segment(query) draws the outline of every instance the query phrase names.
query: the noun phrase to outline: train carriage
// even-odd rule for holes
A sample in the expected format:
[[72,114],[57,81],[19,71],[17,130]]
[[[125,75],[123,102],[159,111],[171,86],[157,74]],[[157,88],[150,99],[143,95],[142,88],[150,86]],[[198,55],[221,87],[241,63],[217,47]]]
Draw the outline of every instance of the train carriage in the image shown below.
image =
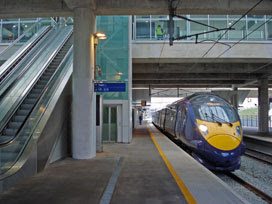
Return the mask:
[[193,95],[178,101],[153,114],[153,123],[159,128],[179,140],[191,150],[194,158],[208,168],[214,170],[232,171],[239,168],[241,163],[240,158],[245,150],[245,146],[243,142],[241,122],[238,114],[235,108],[225,100],[215,95],[206,93],[204,94],[195,94]]

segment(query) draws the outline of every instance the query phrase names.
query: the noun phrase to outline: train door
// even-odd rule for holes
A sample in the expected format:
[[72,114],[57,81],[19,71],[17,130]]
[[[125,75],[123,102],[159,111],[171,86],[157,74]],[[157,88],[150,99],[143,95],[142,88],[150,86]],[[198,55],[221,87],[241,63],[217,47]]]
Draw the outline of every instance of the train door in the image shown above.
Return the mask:
[[177,129],[176,135],[179,139],[179,137],[184,137],[184,130],[185,126],[184,128],[185,125],[186,113],[185,109],[184,104],[181,104],[179,107],[177,118],[177,121],[176,126],[177,124],[176,131]]

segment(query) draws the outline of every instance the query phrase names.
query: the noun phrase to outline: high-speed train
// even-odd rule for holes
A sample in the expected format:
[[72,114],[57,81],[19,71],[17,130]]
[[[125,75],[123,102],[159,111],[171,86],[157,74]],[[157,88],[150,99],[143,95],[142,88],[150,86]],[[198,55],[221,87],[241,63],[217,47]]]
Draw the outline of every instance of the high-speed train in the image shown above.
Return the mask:
[[212,170],[227,171],[231,171],[239,169],[241,162],[240,157],[245,151],[245,146],[243,142],[243,135],[240,118],[235,108],[225,100],[215,95],[208,93],[200,93],[198,94],[194,94],[176,102],[159,111],[153,113],[152,118],[153,124],[158,128],[179,140],[192,152],[192,156],[203,165]]

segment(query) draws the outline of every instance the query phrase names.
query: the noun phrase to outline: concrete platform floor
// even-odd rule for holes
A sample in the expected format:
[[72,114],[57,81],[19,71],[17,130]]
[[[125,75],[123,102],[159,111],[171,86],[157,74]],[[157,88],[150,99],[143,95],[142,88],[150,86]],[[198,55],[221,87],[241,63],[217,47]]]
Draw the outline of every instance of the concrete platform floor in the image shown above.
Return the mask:
[[177,184],[164,163],[149,135],[145,125],[140,128],[135,130],[131,144],[104,144],[104,152],[97,154],[96,158],[88,160],[75,160],[68,158],[53,164],[48,168],[42,172],[30,178],[10,189],[0,194],[0,203],[7,204],[13,204],[17,203],[24,204],[53,204],[58,203],[73,204],[78,203],[82,204],[99,203],[105,189],[121,157],[124,157],[124,159],[111,201],[111,203],[152,203],[156,204],[165,203],[187,203]]
[[268,133],[261,133],[259,132],[257,127],[243,127],[244,136],[247,137],[260,140],[265,142],[272,143],[272,129],[270,128]]

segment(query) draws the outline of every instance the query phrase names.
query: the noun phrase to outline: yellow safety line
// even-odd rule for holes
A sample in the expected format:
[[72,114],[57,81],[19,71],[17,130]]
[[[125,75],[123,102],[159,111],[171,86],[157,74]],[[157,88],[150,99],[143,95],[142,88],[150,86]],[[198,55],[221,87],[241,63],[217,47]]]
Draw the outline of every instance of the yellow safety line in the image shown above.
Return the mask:
[[185,197],[185,198],[189,204],[195,204],[197,203],[185,185],[174,169],[170,162],[169,162],[167,158],[158,144],[153,135],[148,126],[147,127],[152,140],[154,143],[160,154],[162,158],[169,170],[175,180],[181,191]]

